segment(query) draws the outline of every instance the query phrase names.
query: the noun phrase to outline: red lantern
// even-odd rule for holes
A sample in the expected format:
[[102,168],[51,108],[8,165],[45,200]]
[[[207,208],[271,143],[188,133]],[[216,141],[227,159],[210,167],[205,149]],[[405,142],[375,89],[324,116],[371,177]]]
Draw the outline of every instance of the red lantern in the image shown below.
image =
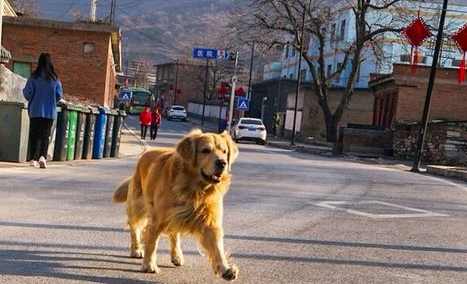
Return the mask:
[[414,20],[412,22],[409,26],[402,31],[402,35],[407,38],[412,46],[411,50],[412,56],[412,63],[411,61],[412,69],[412,74],[415,74],[419,58],[418,48],[422,45],[425,40],[432,36],[432,35],[427,25],[423,19],[419,16]]
[[243,88],[241,87],[240,87],[236,89],[235,92],[235,96],[241,96],[245,95],[245,92]]
[[455,42],[461,53],[463,53],[462,59],[460,64],[459,67],[459,73],[458,78],[459,84],[463,82],[465,78],[466,70],[466,58],[465,60],[467,49],[467,24],[466,24],[454,34],[450,38]]
[[225,85],[221,85],[221,86],[218,90],[217,88],[217,93],[223,95],[227,94],[228,92],[228,90]]

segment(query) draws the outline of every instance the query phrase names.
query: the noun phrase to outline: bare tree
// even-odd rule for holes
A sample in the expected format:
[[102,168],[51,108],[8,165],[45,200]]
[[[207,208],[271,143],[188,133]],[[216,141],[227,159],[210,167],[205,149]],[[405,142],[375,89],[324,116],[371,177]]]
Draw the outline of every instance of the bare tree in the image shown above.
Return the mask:
[[9,2],[14,8],[17,12],[29,17],[33,17],[38,16],[39,12],[37,0],[9,0]]
[[[354,93],[356,79],[361,62],[365,60],[364,53],[372,50],[376,58],[384,57],[380,44],[385,34],[389,32],[401,32],[402,17],[397,11],[408,0],[246,0],[240,0],[245,8],[239,24],[239,31],[250,34],[267,47],[291,45],[299,52],[304,44],[302,56],[308,66],[312,76],[312,91],[317,96],[319,104],[323,111],[325,119],[327,141],[336,142],[339,123]],[[333,18],[340,13],[349,10],[353,13],[349,24],[353,27],[355,35],[348,40],[335,40],[331,34],[338,34],[332,30]],[[348,77],[344,79],[346,83],[337,107],[331,108],[329,102],[328,94],[334,80],[340,77],[346,68],[351,68]],[[326,53],[330,51],[343,54],[343,58],[341,63],[334,72],[328,73],[325,62]],[[301,34],[302,19],[305,13],[304,38]],[[313,46],[312,53],[307,49],[309,43]]]

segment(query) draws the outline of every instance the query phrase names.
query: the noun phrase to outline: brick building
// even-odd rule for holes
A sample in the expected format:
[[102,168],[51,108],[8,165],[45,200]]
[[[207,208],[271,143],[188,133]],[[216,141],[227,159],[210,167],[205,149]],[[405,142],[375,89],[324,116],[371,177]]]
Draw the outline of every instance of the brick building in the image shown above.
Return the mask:
[[161,100],[166,107],[174,104],[185,106],[186,109],[190,101],[202,102],[203,96],[203,86],[196,74],[204,74],[204,68],[201,66],[185,63],[170,62],[156,65],[156,78],[155,95]]
[[[419,66],[415,75],[411,75],[411,69],[410,65],[404,64],[394,64],[394,72],[389,75],[374,75],[369,84],[374,93],[375,99],[373,115],[373,124],[391,129],[397,123],[421,121],[430,71],[430,67]],[[439,68],[437,72],[436,82],[433,91],[430,115],[430,120],[467,120],[467,83],[459,84],[457,80],[458,76],[458,68]]]
[[3,17],[3,46],[11,52],[12,58],[6,66],[15,73],[27,77],[35,68],[39,55],[44,52],[51,53],[54,64],[63,86],[66,99],[70,99],[100,104],[112,107],[114,103],[114,98],[117,93],[116,86],[116,76],[121,67],[121,52],[120,29],[106,24],[77,22],[69,22],[38,19]]

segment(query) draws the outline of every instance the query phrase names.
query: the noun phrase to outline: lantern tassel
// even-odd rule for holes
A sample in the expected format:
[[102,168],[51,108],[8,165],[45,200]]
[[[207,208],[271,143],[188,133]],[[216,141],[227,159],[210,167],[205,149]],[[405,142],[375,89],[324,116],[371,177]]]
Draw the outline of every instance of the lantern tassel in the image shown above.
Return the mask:
[[458,79],[460,85],[465,79],[466,71],[466,58],[465,60],[466,53],[464,52],[462,59],[459,66],[459,74]]
[[418,47],[413,48],[412,46],[413,57],[412,55],[411,70],[411,74],[414,75],[415,75],[416,72],[419,59]]

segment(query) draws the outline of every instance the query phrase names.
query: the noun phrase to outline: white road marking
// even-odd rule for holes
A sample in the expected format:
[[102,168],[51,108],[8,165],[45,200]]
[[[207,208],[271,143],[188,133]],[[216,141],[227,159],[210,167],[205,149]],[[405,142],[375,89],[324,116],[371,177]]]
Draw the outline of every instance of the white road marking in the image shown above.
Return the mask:
[[[402,218],[410,218],[433,217],[449,217],[449,215],[410,207],[398,205],[390,203],[378,201],[362,201],[358,202],[344,201],[323,201],[318,203],[314,203],[314,205],[330,209],[344,211],[353,214],[367,217],[377,219]],[[351,209],[340,208],[339,205],[350,205],[352,204],[377,204],[390,207],[393,207],[406,210],[407,211],[415,212],[417,213],[395,214],[379,214],[369,213],[357,210]]]

